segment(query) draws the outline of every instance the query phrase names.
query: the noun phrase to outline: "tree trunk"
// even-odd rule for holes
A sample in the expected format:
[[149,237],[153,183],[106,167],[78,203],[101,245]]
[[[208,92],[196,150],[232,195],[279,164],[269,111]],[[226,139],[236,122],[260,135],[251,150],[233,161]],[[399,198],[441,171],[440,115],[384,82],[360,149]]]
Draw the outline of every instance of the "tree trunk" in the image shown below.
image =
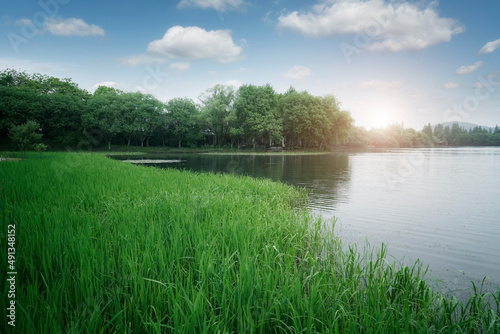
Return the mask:
[[111,140],[109,140],[107,141],[108,145],[108,150],[111,150]]

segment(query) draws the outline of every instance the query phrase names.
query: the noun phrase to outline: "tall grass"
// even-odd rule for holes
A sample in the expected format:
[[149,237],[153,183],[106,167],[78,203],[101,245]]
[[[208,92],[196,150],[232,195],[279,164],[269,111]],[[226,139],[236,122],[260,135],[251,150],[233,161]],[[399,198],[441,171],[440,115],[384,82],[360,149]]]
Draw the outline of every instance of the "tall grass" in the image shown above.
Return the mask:
[[[9,223],[16,223],[17,308],[15,329],[7,325],[5,306],[1,310],[1,332],[32,333],[331,333],[447,333],[500,332],[499,304],[500,295],[482,294],[479,289],[466,305],[433,293],[424,280],[425,272],[418,263],[411,267],[387,263],[386,248],[364,252],[351,248],[345,251],[323,222],[296,208],[296,203],[305,197],[299,190],[274,182],[227,175],[213,175],[139,167],[93,155],[61,153],[47,155],[42,159],[0,163],[0,189],[3,229]],[[0,282],[6,282],[6,234],[2,234]],[[2,299],[7,301],[8,285],[4,284]]]

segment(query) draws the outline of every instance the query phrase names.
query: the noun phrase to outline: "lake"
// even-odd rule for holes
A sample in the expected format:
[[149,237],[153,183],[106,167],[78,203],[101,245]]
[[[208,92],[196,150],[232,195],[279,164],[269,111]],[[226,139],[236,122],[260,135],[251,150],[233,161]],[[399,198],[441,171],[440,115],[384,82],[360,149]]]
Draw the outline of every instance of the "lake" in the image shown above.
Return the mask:
[[[427,148],[422,149],[386,149],[367,152],[352,152],[315,155],[177,155],[162,156],[169,162],[155,166],[186,169],[197,171],[231,173],[268,178],[308,189],[311,193],[308,205],[313,212],[330,220],[334,217],[338,218],[335,228],[336,233],[343,241],[344,245],[356,244],[360,250],[368,243],[375,247],[386,244],[392,260],[401,260],[410,265],[418,258],[425,266],[429,265],[430,282],[434,282],[440,290],[464,299],[472,286],[471,281],[479,287],[486,276],[484,291],[496,291],[500,283],[500,148]],[[445,282],[439,284],[435,279]]]

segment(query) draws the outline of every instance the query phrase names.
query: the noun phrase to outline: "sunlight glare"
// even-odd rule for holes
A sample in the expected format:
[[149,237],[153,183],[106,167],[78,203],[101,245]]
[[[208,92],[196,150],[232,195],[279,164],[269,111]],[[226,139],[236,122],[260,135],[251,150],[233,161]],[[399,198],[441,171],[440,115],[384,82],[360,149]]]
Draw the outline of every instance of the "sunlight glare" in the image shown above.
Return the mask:
[[377,128],[383,128],[389,125],[390,123],[389,117],[384,113],[378,113],[374,118],[373,126]]

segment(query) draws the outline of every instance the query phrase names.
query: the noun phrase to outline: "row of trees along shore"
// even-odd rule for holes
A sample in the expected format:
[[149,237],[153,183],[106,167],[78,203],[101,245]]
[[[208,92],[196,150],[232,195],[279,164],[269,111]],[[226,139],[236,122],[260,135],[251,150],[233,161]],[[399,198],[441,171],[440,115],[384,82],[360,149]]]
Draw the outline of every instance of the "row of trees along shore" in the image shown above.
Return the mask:
[[340,109],[339,103],[334,96],[317,97],[305,92],[298,92],[291,87],[285,94],[277,94],[269,84],[264,86],[243,85],[236,92],[231,86],[217,85],[208,89],[200,96],[201,104],[196,104],[189,98],[176,98],[164,103],[150,95],[139,92],[126,92],[100,85],[92,95],[69,79],[61,79],[39,74],[34,74],[8,69],[0,73],[0,137],[3,141],[9,139],[9,129],[32,120],[38,123],[45,143],[52,146],[95,145],[104,142],[109,149],[113,143],[122,145],[196,147],[211,145],[219,147],[238,147],[244,144],[248,147],[282,145],[289,147],[318,147],[324,149],[347,142],[354,123],[349,112]]
[[500,146],[500,129],[497,125],[495,128],[484,128],[480,126],[476,126],[468,130],[458,123],[453,123],[449,125],[438,124],[432,127],[430,123],[425,125],[422,131],[417,131],[411,128],[405,128],[399,124],[393,124],[383,128],[375,128],[368,130],[361,127],[355,127],[351,133],[348,141],[346,145],[352,147],[367,147],[365,146],[405,148],[410,147],[456,146]]
[[430,146],[444,142],[454,145],[500,145],[500,132],[497,127],[494,131],[479,128],[467,131],[457,125],[445,128],[436,126],[433,130],[429,123],[421,132],[395,124],[382,129],[367,130],[361,127],[354,127],[350,112],[340,109],[340,102],[332,95],[318,97],[305,92],[298,92],[292,87],[284,94],[276,93],[271,85],[260,86],[244,85],[237,90],[230,86],[218,85],[208,89],[199,97],[201,103],[197,104],[187,98],[176,98],[164,103],[150,95],[139,92],[126,92],[100,85],[92,95],[70,80],[8,69],[0,72],[0,141],[5,142],[12,138],[12,128],[30,121],[37,122],[45,144],[55,147],[91,146],[105,144],[109,150],[112,144],[146,146],[196,147],[211,146],[232,148],[245,146],[250,148],[284,145],[288,148],[311,148],[328,149],[342,144],[353,147],[369,146],[386,147],[409,147]]

